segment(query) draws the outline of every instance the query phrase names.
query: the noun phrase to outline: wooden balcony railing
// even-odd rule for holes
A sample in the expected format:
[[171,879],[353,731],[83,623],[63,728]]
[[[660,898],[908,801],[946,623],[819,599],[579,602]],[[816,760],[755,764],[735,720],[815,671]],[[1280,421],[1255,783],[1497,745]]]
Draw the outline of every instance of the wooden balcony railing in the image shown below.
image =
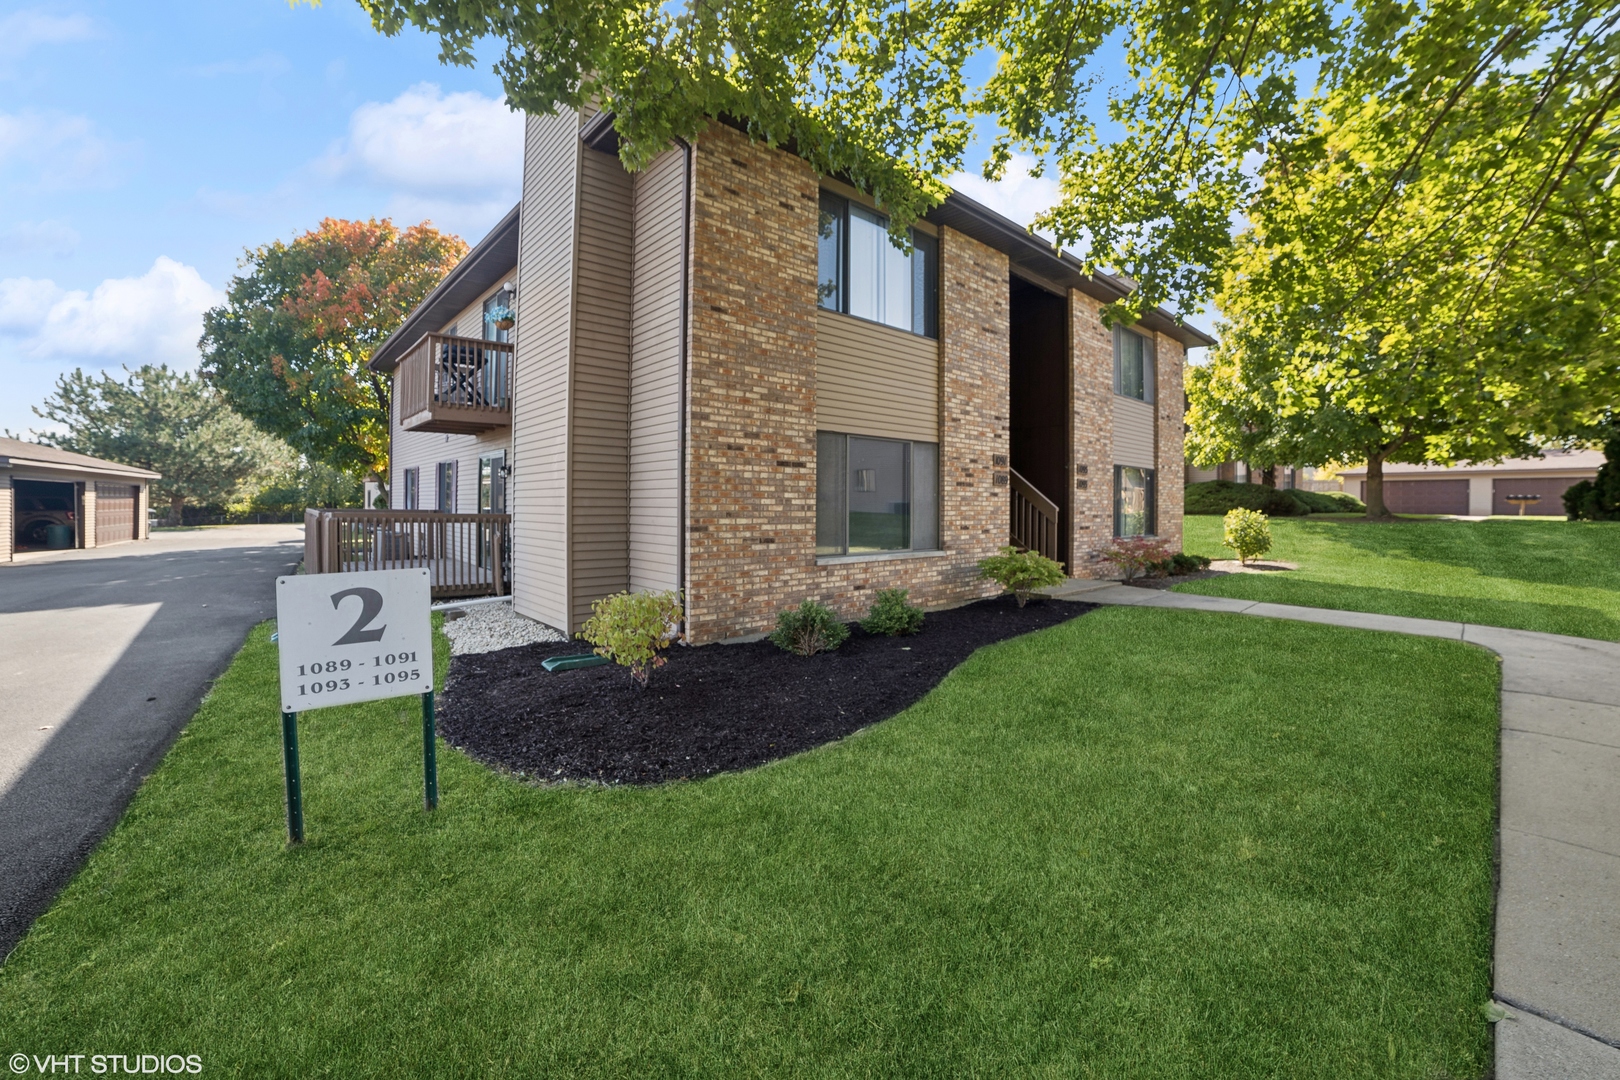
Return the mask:
[[473,434],[510,426],[511,400],[512,344],[440,334],[426,334],[401,360],[394,381],[402,429],[416,431]]
[[1011,544],[1035,552],[1061,563],[1059,535],[1059,506],[1031,484],[1015,470],[1009,470],[1011,483]]
[[433,599],[507,594],[509,590],[509,551],[510,517],[506,514],[451,514],[426,511],[309,509],[305,516],[305,573],[320,573],[415,568],[428,568],[431,573]]

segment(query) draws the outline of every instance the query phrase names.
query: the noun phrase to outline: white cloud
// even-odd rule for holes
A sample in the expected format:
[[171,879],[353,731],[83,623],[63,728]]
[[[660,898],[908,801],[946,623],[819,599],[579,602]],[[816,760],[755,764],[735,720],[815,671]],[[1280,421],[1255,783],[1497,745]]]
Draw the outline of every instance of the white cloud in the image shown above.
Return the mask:
[[189,368],[195,364],[204,310],[223,301],[223,294],[203,280],[195,268],[161,256],[143,276],[105,280],[92,291],[68,290],[47,279],[15,278],[0,280],[0,338],[7,350],[30,359],[82,363],[94,366],[108,362],[159,363]]
[[87,117],[56,112],[26,110],[14,113],[0,112],[0,176],[31,181],[37,184],[74,187],[91,186],[112,181],[120,149],[101,136]]
[[291,64],[284,55],[274,52],[265,52],[253,58],[246,60],[228,60],[212,62],[193,69],[193,74],[203,78],[226,76],[253,75],[270,78],[284,74],[291,70]]
[[415,85],[388,103],[364,103],[351,114],[349,135],[318,165],[331,175],[354,178],[420,195],[492,196],[499,191],[515,201],[521,181],[524,124],[522,116],[507,108],[503,100],[472,92],[444,94],[437,85],[426,83]]
[[1033,157],[1015,153],[1007,165],[1002,181],[994,182],[986,181],[981,175],[963,172],[949,178],[948,183],[962,193],[1020,224],[1027,227],[1039,213],[1056,205],[1060,198],[1059,182],[1051,175],[1036,177],[1029,171],[1036,161]]
[[12,253],[40,254],[51,256],[63,256],[71,254],[77,247],[81,239],[80,233],[65,223],[57,220],[45,220],[36,222],[20,222],[10,228],[0,232],[0,248]]
[[92,37],[94,32],[93,22],[85,15],[57,15],[41,7],[17,11],[0,18],[0,69],[4,68],[7,61],[17,59],[41,45],[70,43]]

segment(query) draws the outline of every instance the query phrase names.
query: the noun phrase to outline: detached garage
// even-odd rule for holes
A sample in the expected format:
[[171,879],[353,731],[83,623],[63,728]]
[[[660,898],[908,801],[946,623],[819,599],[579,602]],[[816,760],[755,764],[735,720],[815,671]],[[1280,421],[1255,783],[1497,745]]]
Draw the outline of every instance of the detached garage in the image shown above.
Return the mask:
[[[1386,506],[1396,514],[1435,514],[1464,516],[1517,515],[1563,516],[1562,493],[1577,481],[1593,478],[1604,461],[1603,453],[1590,450],[1571,451],[1552,449],[1535,458],[1510,460],[1490,465],[1461,465],[1446,467],[1404,464],[1385,464],[1384,491]],[[1365,467],[1343,471],[1344,490],[1365,499]]]
[[15,555],[35,551],[95,547],[148,538],[147,515],[150,482],[161,478],[156,472],[11,438],[0,438],[0,562],[10,562]]

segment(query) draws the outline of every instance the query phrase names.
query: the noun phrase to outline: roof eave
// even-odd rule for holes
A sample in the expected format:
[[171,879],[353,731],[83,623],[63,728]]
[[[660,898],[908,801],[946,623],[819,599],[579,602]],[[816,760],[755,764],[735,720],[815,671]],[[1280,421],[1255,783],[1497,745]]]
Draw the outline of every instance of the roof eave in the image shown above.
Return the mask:
[[[437,319],[435,314],[444,314],[439,310],[467,278],[482,271],[487,271],[489,280],[475,291],[480,294],[515,269],[517,236],[521,207],[520,200],[409,314],[399,328],[374,351],[367,365],[373,371],[391,373],[409,348],[426,333],[446,322],[466,305],[461,303],[445,319]],[[490,261],[498,257],[498,265]]]

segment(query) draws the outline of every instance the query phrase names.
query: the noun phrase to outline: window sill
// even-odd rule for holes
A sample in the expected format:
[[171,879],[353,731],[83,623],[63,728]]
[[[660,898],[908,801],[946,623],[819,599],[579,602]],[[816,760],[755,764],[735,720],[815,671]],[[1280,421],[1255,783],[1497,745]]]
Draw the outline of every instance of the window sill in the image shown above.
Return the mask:
[[891,561],[902,559],[943,557],[947,553],[942,550],[926,550],[920,551],[906,550],[899,551],[831,556],[817,556],[816,565],[821,566],[868,562]]

